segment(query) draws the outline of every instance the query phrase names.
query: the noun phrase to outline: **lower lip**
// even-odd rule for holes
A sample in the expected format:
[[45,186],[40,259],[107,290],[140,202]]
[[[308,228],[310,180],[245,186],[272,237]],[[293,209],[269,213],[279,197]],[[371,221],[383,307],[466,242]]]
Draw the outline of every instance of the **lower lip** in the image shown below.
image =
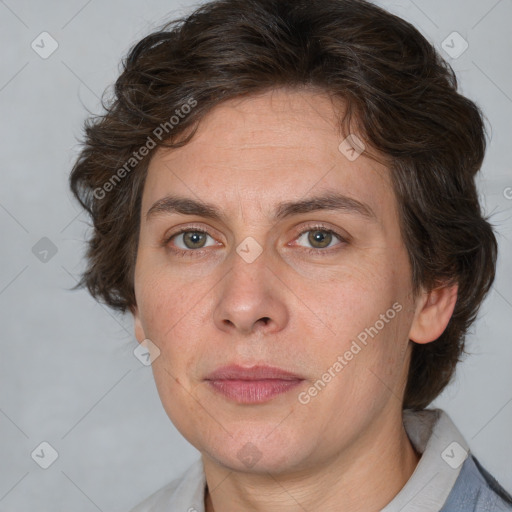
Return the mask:
[[276,396],[287,392],[298,386],[303,381],[299,379],[290,380],[276,379],[249,380],[210,380],[208,382],[213,389],[230,399],[239,403],[248,404],[254,404],[267,402]]

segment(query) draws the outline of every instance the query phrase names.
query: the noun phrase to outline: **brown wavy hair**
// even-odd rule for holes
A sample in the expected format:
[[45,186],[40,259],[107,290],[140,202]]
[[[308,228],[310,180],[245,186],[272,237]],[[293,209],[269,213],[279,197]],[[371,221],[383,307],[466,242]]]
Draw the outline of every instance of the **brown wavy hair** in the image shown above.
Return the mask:
[[[363,140],[387,157],[399,208],[402,235],[410,258],[414,293],[444,284],[458,283],[459,291],[454,313],[445,331],[436,341],[424,345],[414,344],[403,408],[422,409],[428,405],[450,381],[463,350],[466,333],[494,279],[498,246],[491,225],[482,215],[474,179],[482,164],[486,143],[483,117],[477,105],[457,92],[457,80],[453,71],[432,46],[411,24],[364,0],[216,0],[203,5],[186,18],[172,21],[136,44],[123,61],[123,68],[110,99],[104,101],[104,114],[86,120],[83,147],[69,178],[73,193],[92,218],[93,225],[87,253],[87,267],[80,282],[96,298],[121,311],[131,310],[136,305],[133,280],[138,238],[141,199],[147,167],[155,146],[179,147],[190,141],[199,122],[213,107],[229,99],[256,94],[277,88],[316,88],[343,102],[347,109],[345,119],[356,119]],[[183,105],[194,103],[194,109],[185,109]]]

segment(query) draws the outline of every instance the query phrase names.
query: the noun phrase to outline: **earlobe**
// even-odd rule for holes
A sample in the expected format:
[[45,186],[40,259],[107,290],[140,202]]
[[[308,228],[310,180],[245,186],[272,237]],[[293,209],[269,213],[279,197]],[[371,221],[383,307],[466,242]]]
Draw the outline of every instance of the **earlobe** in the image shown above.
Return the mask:
[[135,306],[134,306],[131,311],[134,319],[134,328],[135,336],[138,342],[140,343],[144,340],[146,339],[139,312],[137,307]]
[[414,317],[409,334],[409,339],[414,342],[421,344],[425,344],[434,341],[439,338],[446,328],[453,313],[457,299],[458,293],[458,284],[440,286],[428,292],[424,292],[418,299]]

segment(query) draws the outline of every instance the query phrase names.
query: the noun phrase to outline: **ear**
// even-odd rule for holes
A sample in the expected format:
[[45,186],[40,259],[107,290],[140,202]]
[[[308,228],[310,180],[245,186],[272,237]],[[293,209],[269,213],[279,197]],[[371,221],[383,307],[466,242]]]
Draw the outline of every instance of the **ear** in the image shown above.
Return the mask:
[[425,344],[434,341],[439,338],[446,328],[453,313],[457,299],[458,289],[458,284],[436,287],[429,292],[423,292],[418,298],[414,317],[409,334],[409,339],[420,344]]
[[142,324],[141,318],[137,306],[133,306],[131,310],[134,320],[134,328],[135,336],[138,342],[140,343],[146,339],[146,338]]

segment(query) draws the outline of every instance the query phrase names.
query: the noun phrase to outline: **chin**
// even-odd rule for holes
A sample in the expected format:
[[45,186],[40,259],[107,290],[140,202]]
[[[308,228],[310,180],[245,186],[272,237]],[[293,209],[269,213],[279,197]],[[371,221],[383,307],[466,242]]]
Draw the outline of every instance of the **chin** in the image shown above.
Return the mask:
[[232,438],[226,435],[220,442],[215,442],[198,449],[216,463],[232,471],[256,474],[266,474],[270,473],[275,475],[285,472],[301,470],[309,465],[304,443],[287,431],[281,431],[277,436],[274,424],[267,434],[256,433],[252,435],[245,432],[240,432]]

